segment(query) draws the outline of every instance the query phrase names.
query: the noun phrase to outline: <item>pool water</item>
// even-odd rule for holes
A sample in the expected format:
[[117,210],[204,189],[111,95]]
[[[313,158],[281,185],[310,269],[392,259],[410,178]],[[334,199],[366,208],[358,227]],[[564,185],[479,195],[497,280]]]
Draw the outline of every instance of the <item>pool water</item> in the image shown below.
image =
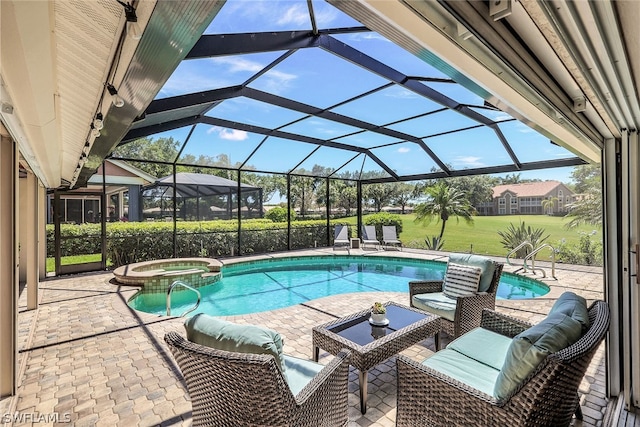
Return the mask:
[[[442,280],[446,266],[446,262],[388,257],[336,256],[320,257],[295,257],[245,262],[224,266],[221,271],[222,279],[212,284],[198,288],[203,298],[200,305],[191,315],[201,312],[219,316],[244,314],[272,310],[302,303],[322,297],[344,293],[381,291],[394,292],[408,292],[408,280]],[[498,299],[518,299],[533,298],[547,294],[550,290],[545,284],[532,279],[503,272],[497,294]],[[161,315],[166,314],[166,294],[139,292],[128,302],[131,307],[137,310]],[[171,298],[173,314],[181,314],[195,304],[195,295],[189,291],[174,291]]]

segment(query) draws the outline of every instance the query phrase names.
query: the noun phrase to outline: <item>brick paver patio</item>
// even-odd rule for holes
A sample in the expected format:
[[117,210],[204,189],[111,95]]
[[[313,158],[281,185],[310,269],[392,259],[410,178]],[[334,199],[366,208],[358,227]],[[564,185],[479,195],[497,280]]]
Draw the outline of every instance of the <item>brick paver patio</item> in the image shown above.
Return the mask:
[[[191,404],[179,371],[163,341],[164,333],[173,330],[183,332],[183,319],[160,317],[131,310],[125,302],[135,293],[136,288],[112,285],[112,273],[103,272],[50,279],[41,283],[40,306],[36,311],[27,311],[24,292],[21,297],[19,320],[19,388],[16,396],[0,401],[1,424],[10,425],[11,416],[16,415],[15,425],[44,425],[115,426],[191,425]],[[261,324],[279,331],[284,338],[285,353],[312,360],[311,327],[368,307],[375,300],[392,300],[408,305],[408,293],[360,293],[327,297],[275,311],[227,317],[235,322]],[[497,310],[531,322],[537,322],[545,316],[555,299],[565,290],[571,290],[590,300],[602,298],[602,268],[559,265],[555,267],[557,279],[544,280],[551,288],[549,295],[533,300],[497,301]],[[350,371],[350,426],[395,426],[396,391],[395,380],[395,357],[369,371],[369,410],[363,416],[359,409],[357,371]],[[596,355],[581,386],[584,421],[575,425],[602,426],[606,408],[604,352],[603,345]],[[420,361],[433,351],[433,339],[429,339],[402,352]],[[421,256],[431,259],[441,258],[442,254],[406,250],[393,256]],[[326,363],[331,356],[321,351],[320,363]],[[333,253],[320,248],[312,253]],[[506,266],[505,271],[513,271],[515,267]]]

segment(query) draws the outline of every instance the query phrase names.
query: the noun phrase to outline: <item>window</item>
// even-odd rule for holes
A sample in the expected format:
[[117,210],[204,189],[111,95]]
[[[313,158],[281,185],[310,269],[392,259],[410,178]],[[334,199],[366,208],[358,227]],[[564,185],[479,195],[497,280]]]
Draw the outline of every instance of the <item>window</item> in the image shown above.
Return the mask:
[[499,205],[501,205],[502,206],[506,204],[505,198],[503,197],[501,198],[499,198]]

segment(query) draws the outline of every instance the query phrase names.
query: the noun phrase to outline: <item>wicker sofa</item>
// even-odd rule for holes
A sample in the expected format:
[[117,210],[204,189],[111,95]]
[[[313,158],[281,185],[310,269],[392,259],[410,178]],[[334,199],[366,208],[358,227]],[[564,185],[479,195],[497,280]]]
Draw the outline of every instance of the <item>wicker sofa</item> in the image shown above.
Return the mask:
[[309,361],[281,354],[282,343],[278,334],[270,330],[251,325],[237,325],[204,315],[198,315],[186,321],[187,339],[176,332],[168,332],[164,338],[176,361],[185,380],[192,403],[192,426],[199,426],[310,426],[345,426],[348,421],[348,381],[349,351],[342,351],[325,366]]
[[[481,314],[484,309],[494,310],[497,290],[503,268],[503,264],[482,256],[451,253],[449,257],[448,268],[451,264],[466,265],[480,268],[481,272],[477,291],[466,295],[453,298],[446,295],[443,291],[445,280],[415,281],[409,281],[410,306],[441,316],[441,332],[445,332],[452,337],[456,338],[480,325]],[[440,349],[440,334],[435,334],[436,349]]]
[[[578,387],[595,352],[604,338],[609,326],[610,318],[608,306],[604,301],[596,301],[587,309],[588,327],[577,331],[577,341],[554,352],[552,347],[565,345],[554,333],[547,333],[550,319],[555,321],[559,316],[551,311],[548,317],[537,325],[532,326],[512,318],[487,310],[483,311],[481,327],[464,335],[420,364],[402,355],[397,357],[398,391],[397,426],[441,426],[464,425],[499,426],[569,426],[574,413],[581,419]],[[498,386],[499,380],[509,376],[506,371],[515,367],[519,368],[511,372],[511,387]],[[531,331],[544,332],[536,342]],[[521,342],[528,346],[527,352],[518,351]],[[515,365],[526,362],[534,366],[522,368]],[[540,360],[537,365],[529,358],[532,354]],[[504,338],[492,339],[490,334],[498,334]],[[563,318],[561,324],[571,321]]]

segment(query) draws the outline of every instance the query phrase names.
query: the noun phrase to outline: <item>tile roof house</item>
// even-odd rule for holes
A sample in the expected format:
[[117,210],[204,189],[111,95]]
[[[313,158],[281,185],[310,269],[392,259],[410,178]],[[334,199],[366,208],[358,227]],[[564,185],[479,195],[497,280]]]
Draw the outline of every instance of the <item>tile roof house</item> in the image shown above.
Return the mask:
[[[576,200],[576,194],[564,184],[558,181],[544,181],[527,183],[499,185],[493,188],[492,201],[482,203],[475,207],[479,215],[499,215],[532,214],[562,215],[568,211],[568,206]],[[551,200],[552,202],[545,204],[545,200]]]

